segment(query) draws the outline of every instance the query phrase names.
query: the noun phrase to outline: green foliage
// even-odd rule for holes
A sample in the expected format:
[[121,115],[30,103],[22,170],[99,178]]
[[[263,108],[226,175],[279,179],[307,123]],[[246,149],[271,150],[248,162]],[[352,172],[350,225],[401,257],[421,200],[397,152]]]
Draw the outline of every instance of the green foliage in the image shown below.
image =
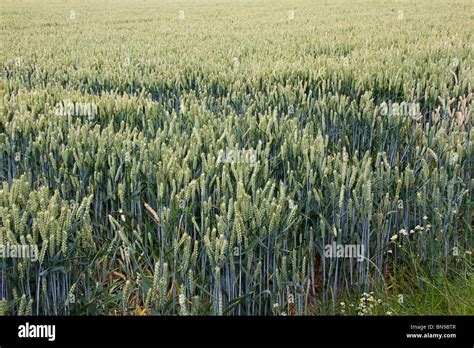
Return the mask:
[[[416,261],[419,278],[453,269],[457,263],[453,250],[463,257],[472,251],[472,123],[473,89],[470,2],[462,0],[453,5],[438,1],[403,2],[404,19],[398,19],[398,9],[383,3],[291,1],[220,2],[76,1],[61,3],[49,0],[16,2],[8,0],[2,7],[2,36],[6,49],[1,63],[0,136],[0,242],[39,245],[40,261],[4,258],[0,262],[0,314],[59,314],[306,315],[325,307],[334,314],[342,298],[387,287],[390,277],[403,277],[403,271]],[[334,243],[363,245],[365,260],[328,258],[324,254],[325,246]],[[383,114],[382,103],[418,103],[421,118]],[[294,20],[288,17],[289,10],[295,10]]]

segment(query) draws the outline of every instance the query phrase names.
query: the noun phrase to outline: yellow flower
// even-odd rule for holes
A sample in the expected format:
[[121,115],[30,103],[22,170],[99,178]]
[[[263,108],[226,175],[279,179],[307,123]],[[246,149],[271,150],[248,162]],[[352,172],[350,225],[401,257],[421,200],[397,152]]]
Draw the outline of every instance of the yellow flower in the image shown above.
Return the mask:
[[392,240],[390,241],[395,241],[398,237],[399,236],[395,234],[390,238]]

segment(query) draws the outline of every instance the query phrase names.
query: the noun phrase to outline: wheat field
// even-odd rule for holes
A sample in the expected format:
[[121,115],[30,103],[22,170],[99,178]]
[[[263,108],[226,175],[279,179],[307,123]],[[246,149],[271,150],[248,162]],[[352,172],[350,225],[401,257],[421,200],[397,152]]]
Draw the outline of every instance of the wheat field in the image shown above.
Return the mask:
[[[2,0],[0,7],[1,56],[0,103],[0,237],[0,315],[230,315],[401,314],[385,303],[405,293],[396,285],[411,278],[410,287],[423,288],[423,279],[436,274],[461,274],[470,284],[472,243],[473,75],[473,14],[471,1],[363,1],[215,0],[23,1]],[[22,246],[31,254],[12,256]]]

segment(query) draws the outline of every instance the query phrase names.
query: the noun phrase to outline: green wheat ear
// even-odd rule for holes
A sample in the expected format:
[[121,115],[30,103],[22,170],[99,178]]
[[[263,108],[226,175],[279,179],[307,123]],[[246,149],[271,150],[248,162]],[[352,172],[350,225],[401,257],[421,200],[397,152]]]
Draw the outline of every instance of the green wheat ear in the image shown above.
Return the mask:
[[7,303],[6,299],[2,298],[0,301],[0,316],[4,316],[8,314],[8,301]]
[[[0,276],[8,281],[1,294],[0,314],[79,315],[131,314],[129,305],[144,305],[146,313],[162,315],[306,315],[338,312],[340,302],[379,287],[388,296],[386,278],[388,272],[395,282],[416,268],[410,281],[456,268],[456,273],[470,272],[470,263],[464,262],[472,248],[472,217],[469,196],[474,182],[469,169],[474,144],[472,78],[467,63],[471,53],[461,46],[470,39],[468,11],[431,11],[431,29],[416,27],[427,13],[410,12],[410,21],[399,21],[391,34],[396,44],[385,50],[383,31],[366,31],[377,19],[350,15],[343,24],[336,18],[348,3],[336,3],[332,11],[315,11],[312,1],[301,1],[301,14],[283,24],[279,7],[267,8],[257,23],[248,18],[248,8],[236,1],[221,7],[224,18],[230,13],[251,29],[240,33],[216,24],[208,9],[197,8],[177,27],[170,6],[162,5],[160,21],[180,35],[158,36],[155,28],[143,33],[143,41],[157,41],[154,47],[123,39],[133,30],[128,27],[113,30],[123,17],[116,13],[107,42],[101,51],[92,38],[99,36],[101,27],[92,23],[85,34],[66,29],[78,22],[63,23],[53,39],[41,27],[34,33],[46,46],[42,54],[31,41],[17,39],[28,32],[27,17],[13,15],[16,10],[7,0],[3,14],[14,30],[5,32],[5,43],[23,57],[8,57],[3,65],[0,131],[0,244],[38,246],[40,260],[2,258]],[[362,262],[325,256],[324,250],[332,242],[364,245],[367,259]],[[458,42],[446,46],[442,30],[448,17],[459,23]],[[52,61],[44,54],[67,36],[68,52]],[[224,55],[215,41],[206,40],[188,53],[186,44],[202,37],[216,37],[216,32],[226,45]],[[309,36],[309,23],[319,22],[324,33],[330,24],[335,37]],[[96,24],[102,4],[80,10]],[[405,59],[407,30],[417,43],[417,50]],[[388,21],[397,20],[378,3],[370,7]],[[368,296],[362,295],[365,308],[354,308],[354,313],[367,314],[372,310]],[[74,112],[61,113],[55,106],[75,101]],[[393,106],[413,103],[408,116]],[[345,24],[355,29],[350,36],[340,34]],[[54,7],[50,17],[59,18],[61,9]],[[64,305],[72,294],[82,300]],[[256,15],[262,9],[251,3]],[[151,13],[157,4],[146,4]],[[207,18],[204,26],[195,18]],[[255,40],[246,39],[253,32]]]

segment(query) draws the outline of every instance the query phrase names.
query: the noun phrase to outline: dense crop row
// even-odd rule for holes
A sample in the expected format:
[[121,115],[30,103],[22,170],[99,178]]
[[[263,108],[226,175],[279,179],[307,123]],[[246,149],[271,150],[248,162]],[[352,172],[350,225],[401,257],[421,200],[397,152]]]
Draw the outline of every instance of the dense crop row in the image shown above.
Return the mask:
[[[67,5],[45,0],[43,7],[14,12],[13,1],[2,9],[2,31],[9,49],[3,63],[0,127],[0,243],[39,245],[39,260],[4,258],[0,263],[0,295],[2,311],[9,314],[100,314],[137,313],[167,314],[312,314],[322,307],[335,305],[344,293],[369,291],[414,259],[431,273],[450,266],[465,268],[464,254],[472,248],[471,210],[472,120],[473,100],[469,16],[463,11],[468,1],[445,11],[460,26],[454,34],[440,24],[446,19],[425,2],[434,24],[423,24],[422,5],[408,4],[403,19],[397,19],[398,10],[376,4],[354,4],[354,12],[344,12],[348,4],[342,1],[318,7],[309,0],[298,5],[294,19],[287,20],[292,5],[280,0],[265,13],[271,2],[237,3],[204,2],[162,5],[144,2],[101,3],[95,13],[91,2]],[[325,257],[325,247],[333,243],[363,245],[364,259]],[[381,104],[403,103],[419,106],[420,118],[381,111]],[[186,8],[185,20],[177,16],[180,8]],[[387,32],[378,30],[384,17]],[[67,18],[72,8],[76,18]]]

